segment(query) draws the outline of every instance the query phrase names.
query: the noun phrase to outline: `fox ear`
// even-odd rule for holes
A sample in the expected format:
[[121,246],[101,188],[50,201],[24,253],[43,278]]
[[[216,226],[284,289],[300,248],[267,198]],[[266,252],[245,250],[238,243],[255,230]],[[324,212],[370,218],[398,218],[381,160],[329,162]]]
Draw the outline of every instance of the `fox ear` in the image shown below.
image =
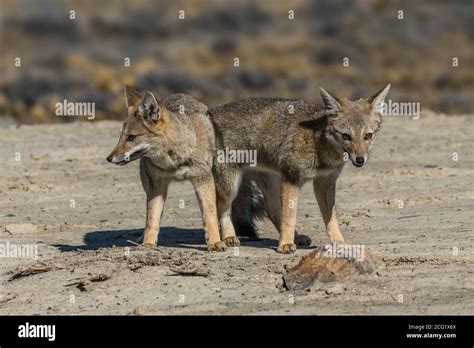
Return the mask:
[[140,102],[142,99],[142,97],[139,92],[134,89],[134,88],[127,85],[125,85],[124,90],[125,97],[127,109],[128,108],[132,106],[137,107]]
[[382,112],[384,101],[390,89],[391,85],[387,84],[385,87],[369,98],[367,100],[372,106],[373,110],[380,113]]
[[341,101],[336,97],[332,95],[326,90],[324,88],[320,87],[321,96],[325,107],[326,113],[331,114],[335,114],[340,111],[342,110]]
[[140,114],[144,119],[148,121],[152,121],[157,122],[160,118],[160,108],[157,99],[152,92],[147,92],[141,101],[138,107],[138,110]]

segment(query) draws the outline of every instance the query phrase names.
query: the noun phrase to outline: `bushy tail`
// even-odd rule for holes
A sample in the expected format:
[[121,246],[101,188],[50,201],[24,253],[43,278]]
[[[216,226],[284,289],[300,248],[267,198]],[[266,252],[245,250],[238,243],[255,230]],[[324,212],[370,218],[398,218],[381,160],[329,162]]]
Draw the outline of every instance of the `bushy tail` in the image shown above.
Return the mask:
[[232,204],[232,213],[231,211],[232,220],[237,236],[242,236],[254,239],[260,239],[256,230],[255,221],[266,216],[264,198],[260,190],[247,174],[244,173],[238,193]]

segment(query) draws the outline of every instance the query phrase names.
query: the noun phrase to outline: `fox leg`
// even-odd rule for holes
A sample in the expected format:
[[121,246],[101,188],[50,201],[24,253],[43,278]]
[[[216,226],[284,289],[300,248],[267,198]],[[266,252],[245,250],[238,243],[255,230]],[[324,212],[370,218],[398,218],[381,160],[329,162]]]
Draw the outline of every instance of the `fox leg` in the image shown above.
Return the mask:
[[219,232],[216,205],[216,197],[214,180],[212,176],[210,176],[194,183],[198,200],[202,215],[207,238],[208,250],[211,251],[221,251],[225,250],[225,244],[221,241]]
[[281,221],[279,245],[277,251],[286,254],[296,252],[296,246],[294,242],[297,213],[297,205],[300,186],[289,182],[283,178],[282,178],[280,186],[281,208]]
[[324,221],[327,233],[330,239],[331,243],[344,243],[344,239],[339,228],[339,224],[337,218],[335,203],[336,183],[337,175],[331,175],[318,177],[313,181],[313,186],[316,198]]
[[[281,215],[280,192],[280,177],[274,174],[258,172],[256,172],[249,175],[249,176],[255,183],[262,193],[264,198],[265,209],[269,218],[272,222],[278,231],[280,231],[281,223]],[[305,235],[301,235],[295,230],[295,241],[296,245],[311,245],[311,238]]]
[[161,177],[157,177],[152,181],[142,181],[146,192],[147,201],[146,225],[143,237],[143,244],[148,245],[155,246],[158,241],[159,228],[165,202],[170,181],[169,179]]
[[216,186],[217,190],[217,209],[219,222],[221,229],[222,239],[228,247],[236,247],[240,246],[240,242],[236,235],[235,229],[231,217],[232,207],[232,203],[238,192],[240,181],[240,176],[238,173],[226,174],[219,176],[219,181]]
[[218,215],[222,233],[222,239],[228,247],[236,247],[240,246],[240,242],[236,235],[234,227],[232,222],[231,215],[231,208],[232,200],[228,197],[223,198],[218,198],[217,203]]

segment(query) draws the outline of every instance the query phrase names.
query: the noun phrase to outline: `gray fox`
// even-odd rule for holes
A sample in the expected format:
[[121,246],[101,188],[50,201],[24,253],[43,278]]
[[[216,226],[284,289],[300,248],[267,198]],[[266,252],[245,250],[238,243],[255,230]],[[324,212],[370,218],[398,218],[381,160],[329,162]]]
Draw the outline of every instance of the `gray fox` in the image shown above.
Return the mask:
[[381,115],[384,100],[390,88],[390,83],[370,98],[351,101],[345,98],[338,98],[321,87],[322,106],[299,99],[261,98],[248,98],[212,108],[208,110],[215,129],[216,151],[256,151],[257,164],[214,160],[213,170],[216,186],[218,217],[221,229],[221,238],[228,245],[239,245],[234,225],[239,233],[245,227],[248,234],[254,233],[253,221],[266,213],[280,232],[278,252],[291,253],[296,250],[295,235],[297,204],[300,189],[305,182],[312,181],[315,195],[331,242],[345,243],[337,219],[335,207],[336,181],[345,163],[345,156],[357,167],[361,167],[368,161],[368,150],[379,132],[382,120]]
[[109,162],[119,165],[124,165],[140,158],[140,175],[142,184],[146,193],[147,208],[146,223],[143,238],[143,244],[153,246],[157,244],[161,218],[169,184],[173,180],[181,181],[188,180],[192,182],[196,191],[203,218],[207,238],[208,250],[213,251],[221,251],[225,249],[225,245],[220,238],[216,209],[215,187],[212,170],[213,160],[215,149],[213,126],[207,115],[207,106],[187,95],[181,94],[173,94],[160,101],[153,93],[148,92],[143,96],[131,87],[125,86],[125,93],[127,112],[127,117],[123,125],[118,143],[111,153],[107,158]]

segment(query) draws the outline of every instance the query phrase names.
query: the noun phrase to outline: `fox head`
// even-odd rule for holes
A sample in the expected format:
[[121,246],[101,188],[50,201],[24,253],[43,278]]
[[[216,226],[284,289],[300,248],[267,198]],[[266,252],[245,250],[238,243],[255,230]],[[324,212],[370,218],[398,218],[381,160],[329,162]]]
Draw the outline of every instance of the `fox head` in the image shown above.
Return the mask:
[[167,110],[153,93],[148,92],[143,96],[131,87],[125,85],[125,95],[127,110],[127,117],[122,128],[118,143],[107,158],[108,162],[119,165],[124,165],[130,162],[152,153],[157,157],[162,151],[166,151],[166,130],[169,123],[169,114]]
[[374,141],[380,128],[382,119],[381,116],[384,100],[388,93],[391,85],[389,84],[368,99],[360,99],[355,101],[351,101],[345,98],[338,98],[321,87],[321,95],[324,103],[325,111],[328,116],[327,138],[347,153],[354,166],[361,167],[367,162],[368,158],[369,147]]

